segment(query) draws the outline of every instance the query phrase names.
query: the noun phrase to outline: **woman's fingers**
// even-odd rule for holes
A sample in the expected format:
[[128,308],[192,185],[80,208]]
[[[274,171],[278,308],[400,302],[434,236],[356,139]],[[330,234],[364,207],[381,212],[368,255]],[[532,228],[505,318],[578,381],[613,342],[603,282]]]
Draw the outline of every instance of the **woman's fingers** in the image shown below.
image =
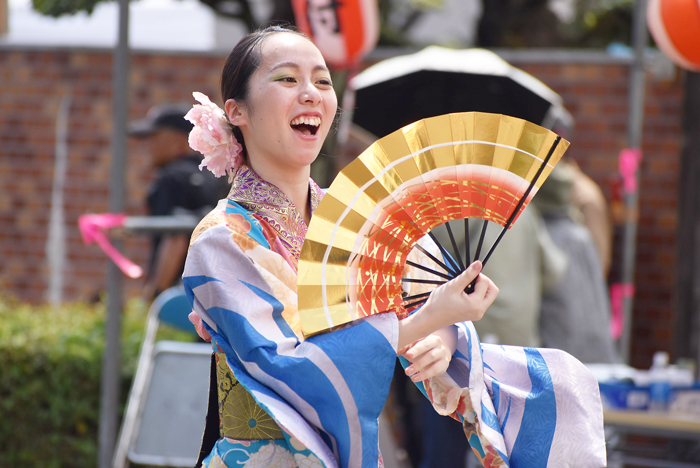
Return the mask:
[[498,294],[499,290],[491,280],[487,276],[480,274],[476,282],[474,290],[470,295],[465,295],[468,299],[475,307],[476,314],[471,320],[480,320],[494,301]]
[[472,294],[479,298],[484,298],[489,288],[490,279],[484,275],[480,274],[475,284],[474,290]]
[[399,354],[403,355],[407,359],[412,362],[413,362],[426,352],[435,347],[434,341],[434,337],[430,334],[429,336],[412,344],[412,345],[405,347]]
[[429,336],[410,347],[403,355],[405,357],[411,361],[411,365],[406,368],[405,372],[414,382],[421,381],[444,372],[447,368],[451,359],[451,354],[440,337],[433,335]]
[[407,373],[410,377],[413,382],[423,381],[441,374],[445,372],[449,366],[449,362],[443,359],[439,359],[431,362],[430,364],[426,366],[421,368],[419,372],[415,372]]
[[[470,265],[468,269],[457,277],[438,287],[431,293],[426,303],[414,317],[421,317],[417,323],[423,321],[435,327],[429,333],[438,329],[460,322],[478,320],[482,318],[487,308],[493,301],[498,291],[488,277],[479,278],[482,264],[479,260]],[[464,291],[468,284],[478,278],[475,291],[468,295]]]
[[499,293],[499,289],[491,279],[485,276],[484,277],[487,281],[488,287],[484,297],[484,301],[486,302],[486,306],[489,307],[495,300]]
[[418,371],[424,367],[428,365],[437,358],[437,355],[434,348],[432,347],[427,349],[420,352],[417,350],[412,349],[403,355],[407,359],[411,362],[411,369],[406,371],[409,375]]
[[487,309],[490,306],[498,295],[499,291],[498,287],[494,284],[492,280],[486,276],[482,274],[480,274],[475,286],[472,296],[478,297],[484,304]]
[[477,278],[482,268],[482,263],[477,260],[470,265],[467,269],[458,276],[449,282],[448,284],[452,285],[456,288],[463,290],[476,278]]

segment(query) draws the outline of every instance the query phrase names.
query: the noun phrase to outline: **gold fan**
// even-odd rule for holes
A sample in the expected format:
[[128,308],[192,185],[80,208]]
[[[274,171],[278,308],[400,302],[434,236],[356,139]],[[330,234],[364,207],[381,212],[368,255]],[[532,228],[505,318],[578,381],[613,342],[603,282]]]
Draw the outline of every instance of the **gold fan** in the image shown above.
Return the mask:
[[[377,141],[339,173],[312,217],[299,260],[298,283],[299,311],[304,335],[319,333],[368,315],[392,311],[401,317],[426,300],[428,293],[410,298],[402,298],[402,278],[408,255],[420,239],[436,227],[455,219],[479,218],[503,225],[503,231],[483,261],[487,260],[499,240],[531,199],[570,144],[547,129],[517,118],[495,114],[470,112],[446,115],[420,120]],[[422,250],[445,271],[437,274],[448,280],[465,268],[461,259],[453,260],[441,246],[444,262]]]

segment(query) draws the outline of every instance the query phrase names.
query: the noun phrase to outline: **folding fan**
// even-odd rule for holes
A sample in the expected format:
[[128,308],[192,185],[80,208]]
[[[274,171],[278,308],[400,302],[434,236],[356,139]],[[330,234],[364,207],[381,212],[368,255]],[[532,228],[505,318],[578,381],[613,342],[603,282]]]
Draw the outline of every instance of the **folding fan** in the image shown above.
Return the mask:
[[[435,256],[416,243],[436,227],[451,220],[477,218],[497,223],[502,227],[502,232],[482,262],[486,262],[498,242],[534,195],[568,147],[568,143],[549,130],[518,118],[495,114],[468,112],[433,117],[415,122],[377,141],[338,174],[312,217],[299,260],[297,289],[302,330],[307,336],[326,331],[362,317],[383,312],[396,312],[400,318],[426,301],[429,292],[411,297],[402,298],[402,281],[425,282],[437,285],[457,276],[470,263],[470,259],[453,258],[440,246],[441,255]],[[406,259],[414,247],[421,249],[438,266],[430,272],[442,278],[438,281],[402,277],[406,264],[426,269]],[[480,240],[475,259],[481,253]]]

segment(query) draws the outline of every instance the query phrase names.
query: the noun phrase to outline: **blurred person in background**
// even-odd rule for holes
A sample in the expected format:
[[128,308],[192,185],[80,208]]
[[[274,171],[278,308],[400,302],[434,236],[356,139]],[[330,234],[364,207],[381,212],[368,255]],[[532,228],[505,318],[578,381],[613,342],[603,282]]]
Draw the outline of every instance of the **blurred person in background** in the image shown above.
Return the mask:
[[585,363],[612,363],[618,361],[610,331],[610,304],[606,288],[604,268],[601,264],[600,253],[588,228],[583,224],[584,216],[574,202],[574,188],[581,171],[569,162],[563,160],[558,163],[533,200],[534,204],[542,213],[549,235],[568,258],[567,267],[562,280],[547,292],[542,299],[542,307],[540,317],[540,334],[543,346],[566,351]]
[[594,243],[605,278],[608,277],[612,261],[612,245],[613,233],[610,212],[607,201],[601,189],[596,182],[582,171],[574,160],[567,159],[566,164],[572,177],[571,192],[571,203],[578,212],[578,221],[587,228]]
[[[570,158],[558,164],[566,167],[566,178],[571,181],[567,186],[567,203],[576,214],[576,221],[586,227],[593,241],[605,279],[608,277],[612,261],[612,252],[613,232],[611,216],[607,201],[603,192],[598,184],[590,177],[581,170],[576,161]],[[571,142],[575,122],[567,112],[556,116],[551,130]],[[553,182],[553,186],[559,182]],[[532,200],[537,200],[537,196]]]
[[[192,105],[184,103],[164,103],[152,107],[144,118],[129,124],[129,135],[144,140],[148,146],[155,177],[148,188],[146,201],[148,216],[161,216],[181,214],[192,214],[201,218],[217,205],[218,200],[226,197],[228,188],[226,181],[218,179],[208,171],[200,171],[199,166],[203,157],[189,148],[188,135],[193,125],[183,118]],[[162,291],[179,283],[183,270],[190,237],[189,233],[170,234],[156,234],[152,236],[152,246],[148,269],[148,274],[142,295],[145,300],[151,301]]]

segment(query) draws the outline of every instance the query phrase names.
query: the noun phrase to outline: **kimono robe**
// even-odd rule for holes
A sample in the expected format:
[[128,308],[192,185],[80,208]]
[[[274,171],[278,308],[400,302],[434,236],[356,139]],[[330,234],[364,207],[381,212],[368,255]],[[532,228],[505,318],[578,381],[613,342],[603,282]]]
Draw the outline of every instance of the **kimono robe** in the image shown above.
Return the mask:
[[[221,361],[255,402],[262,417],[253,415],[241,424],[254,428],[271,421],[271,436],[262,439],[221,437],[204,462],[204,467],[381,467],[377,420],[387,396],[395,362],[398,339],[398,319],[394,313],[379,314],[359,320],[334,331],[304,339],[300,330],[296,291],[296,265],[307,227],[293,205],[277,187],[261,179],[245,165],[235,177],[230,195],[195,230],[182,279],[193,307],[192,319],[203,337],[211,339]],[[457,324],[458,346],[447,373],[418,385],[439,413],[462,421],[473,450],[486,467],[605,467],[602,412],[597,383],[579,362],[560,351],[481,345],[471,323]],[[310,204],[314,211],[323,194],[310,179]],[[239,415],[244,421],[249,415]]]

